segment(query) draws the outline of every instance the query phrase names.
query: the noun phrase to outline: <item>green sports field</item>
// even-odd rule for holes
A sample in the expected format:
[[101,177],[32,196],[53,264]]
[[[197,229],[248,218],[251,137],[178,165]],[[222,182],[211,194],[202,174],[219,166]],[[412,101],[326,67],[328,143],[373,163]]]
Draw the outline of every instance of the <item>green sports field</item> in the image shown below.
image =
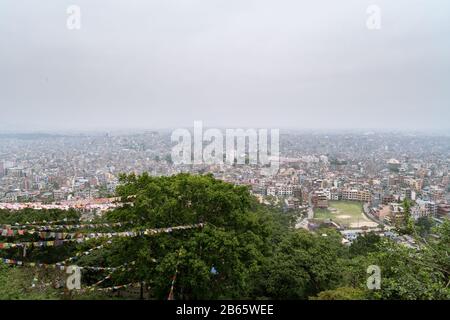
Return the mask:
[[321,220],[330,219],[341,225],[345,227],[356,228],[364,226],[372,227],[375,224],[367,218],[363,213],[362,203],[355,201],[329,201],[329,209],[319,209],[321,208],[314,209],[314,218]]

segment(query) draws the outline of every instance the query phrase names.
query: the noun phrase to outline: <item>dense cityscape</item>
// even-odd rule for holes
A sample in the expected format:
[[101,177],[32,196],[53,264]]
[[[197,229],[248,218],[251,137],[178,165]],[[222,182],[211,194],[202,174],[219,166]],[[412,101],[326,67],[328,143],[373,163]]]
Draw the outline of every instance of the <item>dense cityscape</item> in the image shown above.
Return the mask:
[[[408,300],[450,301],[450,41],[450,2],[432,0],[308,1],[238,0],[128,1],[118,0],[24,1],[1,0],[0,5],[0,300],[3,317],[26,315],[97,317],[105,318],[107,310],[122,318],[151,317],[162,311],[164,318],[215,318],[259,316],[277,319],[308,314],[350,317],[374,314],[394,316],[384,307],[390,304],[405,318],[405,311],[434,310],[436,305],[397,303]],[[10,304],[4,300],[55,300],[39,308]],[[349,304],[330,300],[354,300],[364,308],[360,314]],[[90,310],[76,300],[89,300]]]
[[[116,206],[109,198],[114,195],[121,173],[148,173],[154,176],[166,176],[184,172],[199,174],[211,173],[217,178],[234,184],[247,186],[262,203],[277,202],[287,209],[294,209],[302,213],[296,227],[313,228],[321,213],[339,210],[333,207],[333,203],[352,201],[362,204],[362,210],[354,216],[343,213],[339,215],[321,217],[343,232],[345,242],[351,242],[359,233],[371,229],[393,237],[390,227],[403,218],[403,208],[400,203],[405,199],[413,201],[411,215],[416,221],[422,217],[429,217],[439,222],[450,217],[450,136],[392,133],[312,133],[284,132],[281,136],[281,149],[280,168],[276,175],[268,177],[260,174],[260,167],[248,165],[176,165],[172,163],[170,131],[151,131],[143,133],[123,134],[87,134],[75,135],[19,134],[1,135],[0,140],[0,208],[8,209],[39,208],[81,208],[101,213]],[[414,246],[414,240],[401,238],[406,244]]]

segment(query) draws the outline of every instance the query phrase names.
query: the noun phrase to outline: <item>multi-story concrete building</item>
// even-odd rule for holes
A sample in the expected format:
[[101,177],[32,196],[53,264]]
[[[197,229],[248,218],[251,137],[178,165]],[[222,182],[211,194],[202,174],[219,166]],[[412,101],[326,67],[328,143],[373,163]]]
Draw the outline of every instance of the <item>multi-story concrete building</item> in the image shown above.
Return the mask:
[[328,199],[326,195],[323,191],[315,191],[312,195],[311,199],[312,203],[315,208],[328,208]]

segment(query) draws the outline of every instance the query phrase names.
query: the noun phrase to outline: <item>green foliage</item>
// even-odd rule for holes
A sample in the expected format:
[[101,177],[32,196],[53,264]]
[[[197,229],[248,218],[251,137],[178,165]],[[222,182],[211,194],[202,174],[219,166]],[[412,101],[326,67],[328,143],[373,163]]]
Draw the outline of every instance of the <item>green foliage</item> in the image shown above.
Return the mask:
[[42,210],[26,209],[16,211],[12,211],[0,209],[0,224],[10,224],[12,225],[16,223],[19,224],[33,223],[34,221],[38,222],[59,220],[66,219],[70,220],[75,219],[79,219],[80,213],[72,209],[65,211],[57,209]]
[[311,297],[310,300],[362,300],[366,299],[366,297],[367,293],[363,290],[357,288],[349,287],[341,287],[334,290],[329,290],[320,292],[317,296],[318,297]]
[[318,234],[314,234],[304,230],[287,232],[280,243],[276,246],[274,255],[267,259],[258,278],[257,289],[255,295],[259,297],[268,297],[278,299],[304,299],[311,295],[315,295],[321,291],[331,288],[338,283],[341,268],[338,262],[338,257],[342,254],[344,249],[340,243],[340,237],[334,230],[323,230]]
[[440,265],[434,261],[432,261],[426,252],[421,252],[384,240],[379,251],[370,255],[369,260],[371,264],[380,266],[381,270],[381,290],[371,291],[371,297],[378,299],[399,299],[403,300],[432,299],[450,299],[450,292],[448,287],[446,288],[448,280],[448,265],[446,270]]
[[402,205],[404,210],[404,215],[403,220],[399,226],[398,227],[398,231],[403,234],[407,234],[412,235],[416,233],[414,226],[414,220],[411,215],[411,204],[409,200],[405,198]]
[[359,236],[351,245],[349,250],[350,254],[352,257],[361,255],[365,255],[371,252],[375,252],[378,251],[378,245],[381,241],[381,240],[380,236],[372,232],[369,233],[364,235]]
[[24,269],[6,266],[0,264],[0,300],[34,300],[57,299],[58,297],[55,291],[51,289],[43,290],[36,290],[31,288],[33,277],[32,273]]
[[[250,280],[259,268],[265,254],[270,250],[269,237],[271,230],[271,218],[265,210],[258,205],[246,187],[233,185],[214,179],[211,175],[195,176],[184,174],[168,177],[154,177],[144,174],[140,176],[130,175],[121,177],[122,184],[118,189],[118,195],[125,199],[135,194],[134,205],[110,213],[109,218],[115,220],[139,220],[142,228],[155,228],[188,224],[207,223],[203,229],[177,232],[141,239],[121,240],[122,248],[114,251],[113,255],[121,258],[123,262],[137,260],[136,269],[139,280],[146,281],[151,287],[156,298],[166,298],[170,288],[170,279],[174,274],[178,265],[176,292],[176,298],[191,299],[222,298],[236,298],[248,295]],[[217,270],[217,274],[210,273],[213,267]],[[183,256],[178,256],[179,250],[183,250]],[[151,259],[156,259],[157,263],[153,263]]]
[[426,216],[419,218],[416,223],[416,229],[420,237],[425,237],[429,236],[432,230],[433,226],[435,226],[435,224],[431,218]]
[[[450,247],[450,225],[448,221],[439,226],[430,226],[429,221],[419,220],[417,225],[410,224],[411,218],[405,218],[403,229],[414,237],[418,248],[410,248],[372,233],[361,236],[349,247],[342,245],[340,233],[332,229],[321,229],[311,232],[294,228],[299,213],[284,210],[281,204],[260,205],[244,186],[237,186],[214,179],[211,175],[196,176],[185,174],[168,177],[152,177],[146,174],[139,175],[121,175],[121,184],[117,191],[125,205],[106,214],[104,221],[135,221],[131,224],[114,230],[139,230],[201,223],[206,223],[205,227],[155,235],[129,238],[114,238],[111,243],[87,256],[80,256],[76,263],[81,266],[118,267],[128,263],[127,269],[114,271],[102,285],[106,287],[131,283],[143,283],[150,289],[145,295],[152,299],[166,299],[175,275],[174,299],[311,299],[315,300],[380,299],[449,299]],[[2,264],[0,268],[0,299],[125,299],[131,297],[127,294],[94,292],[61,295],[61,289],[31,287],[32,280],[37,274],[40,282],[52,282],[59,275],[52,269],[10,267]],[[105,242],[104,238],[77,244],[69,244],[59,247],[29,249],[24,259],[20,249],[1,250],[2,257],[52,263],[63,260]],[[78,212],[54,210],[23,210],[18,212],[0,211],[0,223],[7,224],[80,217]],[[368,290],[366,286],[368,275],[366,271],[371,264],[381,268],[381,290]],[[108,273],[84,269],[82,276],[82,286],[91,285],[104,278]],[[22,235],[21,240],[34,241],[36,236]]]

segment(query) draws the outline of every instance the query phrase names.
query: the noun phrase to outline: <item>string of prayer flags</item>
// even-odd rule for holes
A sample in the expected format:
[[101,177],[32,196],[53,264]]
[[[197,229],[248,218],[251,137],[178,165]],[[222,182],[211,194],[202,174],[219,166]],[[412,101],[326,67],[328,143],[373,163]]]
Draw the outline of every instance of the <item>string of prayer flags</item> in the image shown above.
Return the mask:
[[38,235],[41,239],[45,239],[52,238],[59,239],[72,238],[77,237],[78,234],[74,233],[55,232],[43,231],[37,231],[33,229],[32,230],[18,229],[0,229],[0,236],[7,237],[14,237],[18,235]]
[[[61,263],[48,264],[44,263],[34,262],[26,262],[18,260],[1,258],[0,263],[17,266],[30,267],[37,267],[47,269],[53,269],[60,270],[64,271],[68,266]],[[135,264],[135,260],[130,263],[126,263],[120,266],[116,267],[109,267],[87,266],[78,266],[81,270],[104,271],[102,270],[111,271],[115,271],[117,270],[126,271],[131,269],[126,267]]]
[[[97,287],[104,282],[110,279],[116,270],[125,271],[129,271],[133,269],[131,267],[127,268],[125,267],[129,264],[126,263],[125,264],[117,268],[109,273],[106,277],[102,279],[90,286],[85,289],[88,289],[96,287]],[[133,265],[135,264],[134,260],[131,264]]]
[[94,287],[93,286],[79,289],[80,290],[74,290],[74,292],[79,293],[83,293],[87,291],[105,291],[103,292],[113,291],[126,288],[135,287],[139,287],[140,285],[139,281],[138,283],[131,283],[109,287],[104,288]]
[[96,287],[99,285],[112,277],[112,273],[110,273],[110,274],[106,276],[106,277],[99,281],[88,287],[87,289],[91,288]]
[[43,239],[50,238],[54,238],[63,239],[69,237],[76,237],[77,233],[56,232],[56,230],[82,229],[86,228],[110,227],[119,227],[133,222],[117,222],[115,223],[107,223],[87,224],[75,225],[41,226],[34,226],[37,228],[29,229],[14,229],[10,227],[12,226],[0,228],[0,235],[4,237],[13,237],[19,235],[31,234],[32,235],[39,235]]
[[197,228],[201,228],[205,226],[207,224],[203,223],[199,223],[197,224],[189,225],[170,227],[166,228],[150,229],[144,230],[143,233],[145,235],[152,235],[160,233],[171,233],[172,231],[179,230],[183,230]]
[[31,223],[27,221],[23,224],[16,223],[12,224],[7,224],[1,225],[1,228],[24,228],[28,227],[39,226],[43,224],[48,225],[71,222],[80,222],[80,220],[78,219],[69,219],[65,218],[60,220],[48,221],[45,220],[41,221],[32,221]]
[[41,241],[30,242],[8,243],[0,243],[0,250],[3,249],[19,248],[26,247],[53,247],[60,246],[67,242],[82,242],[85,240],[83,239],[65,239],[63,240]]
[[177,260],[175,273],[173,277],[172,278],[170,291],[168,296],[168,300],[174,300],[174,292],[175,284],[178,272],[178,265],[179,267],[180,258],[182,254],[182,248],[181,248],[178,253],[178,257]]
[[127,222],[99,223],[79,224],[57,225],[47,225],[31,226],[27,226],[31,228],[37,229],[40,231],[46,231],[63,230],[78,229],[106,227],[118,227],[134,223],[133,221],[129,221]]
[[86,256],[90,254],[95,251],[103,248],[108,244],[110,244],[113,242],[110,240],[109,239],[106,243],[106,244],[102,244],[98,246],[92,248],[86,251],[77,253],[76,255],[68,258],[63,261],[64,264],[70,262],[77,260],[78,258],[82,256]]
[[80,243],[87,240],[92,239],[106,238],[121,237],[134,237],[144,235],[150,236],[162,233],[170,233],[177,230],[183,230],[196,228],[200,228],[204,227],[205,223],[200,223],[198,224],[188,225],[164,228],[148,229],[141,231],[107,232],[109,233],[89,233],[85,234],[81,233],[69,233],[66,235],[69,239],[57,239],[50,241],[21,242],[17,243],[0,243],[0,249],[7,249],[26,246],[29,247],[50,247],[63,245],[64,243],[71,242],[76,242]]

